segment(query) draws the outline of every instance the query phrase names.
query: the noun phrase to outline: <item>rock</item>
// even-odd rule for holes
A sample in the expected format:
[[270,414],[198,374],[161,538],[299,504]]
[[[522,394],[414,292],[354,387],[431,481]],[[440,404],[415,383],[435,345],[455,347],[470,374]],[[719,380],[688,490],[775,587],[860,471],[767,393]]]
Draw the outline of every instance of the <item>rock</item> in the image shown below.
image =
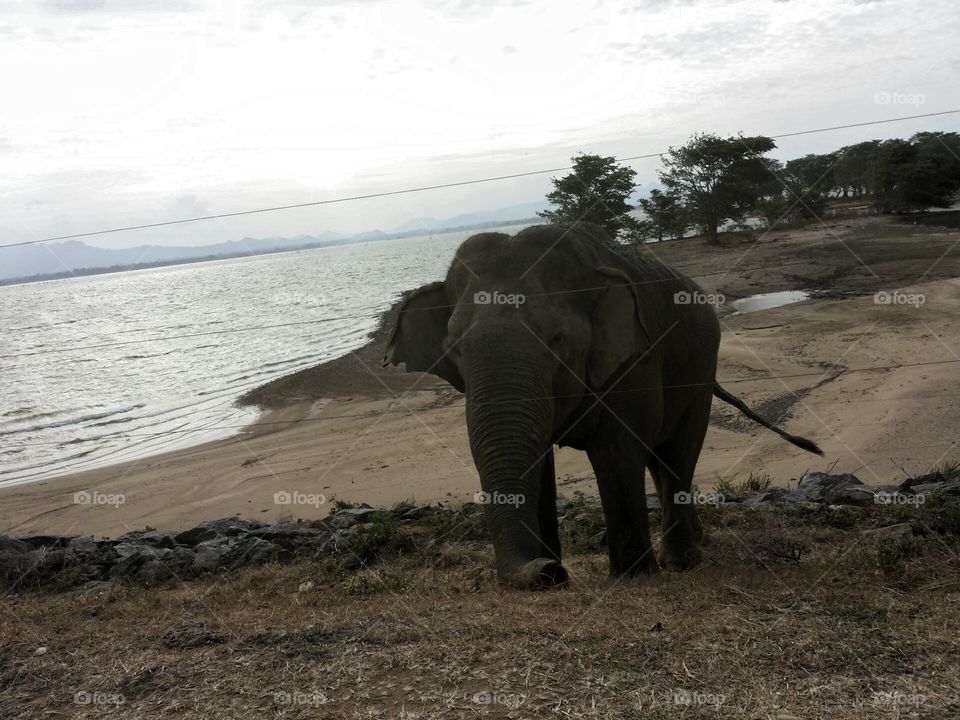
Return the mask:
[[659,496],[655,493],[651,493],[646,495],[646,505],[648,510],[661,510],[662,508]]
[[347,530],[336,530],[328,536],[314,555],[314,559],[319,559],[327,555],[345,551],[349,546],[350,532],[356,528],[352,528]]
[[123,559],[135,555],[139,555],[146,559],[165,559],[171,552],[170,548],[155,547],[134,542],[120,542],[113,546],[114,551]]
[[32,536],[26,536],[19,538],[20,541],[26,543],[32,548],[36,549],[45,548],[61,548],[67,545],[69,538],[60,536],[46,535],[34,535]]
[[176,575],[188,574],[193,569],[193,565],[195,554],[193,549],[181,546],[173,549],[163,561],[170,570]]
[[32,549],[30,545],[20,540],[9,537],[5,535],[0,535],[0,555],[11,555],[24,554],[28,552]]
[[307,524],[291,522],[262,527],[250,532],[246,537],[255,537],[272,542],[290,551],[296,552],[320,547],[330,535],[330,530],[324,525],[313,527]]
[[960,479],[949,481],[944,483],[939,490],[939,494],[954,497],[960,497]]
[[784,488],[775,487],[764,491],[756,495],[742,499],[742,505],[746,507],[765,507],[777,503],[802,503],[808,501],[808,494],[803,490],[798,489],[792,490],[788,490]]
[[[430,512],[430,508],[429,504],[424,506],[421,506],[410,508],[402,512],[398,517],[400,522],[412,522],[420,519]],[[558,508],[560,502],[558,497]]]
[[944,476],[938,472],[934,472],[912,478],[908,478],[901,483],[898,489],[902,491],[912,489],[916,486],[923,485],[937,484],[945,481]]
[[298,593],[304,593],[311,592],[314,588],[314,583],[311,581],[307,581],[302,583],[298,586]]
[[171,549],[177,545],[176,536],[173,532],[154,530],[145,530],[143,531],[135,531],[129,532],[117,538],[117,542],[124,542],[137,543],[154,547]]
[[960,479],[948,481],[921,484],[911,486],[910,491],[918,495],[925,495],[929,494],[933,495],[950,496],[956,497],[960,496]]
[[99,544],[90,537],[78,537],[70,539],[65,548],[67,558],[73,560],[95,554],[99,549]]
[[365,504],[358,507],[352,508],[346,508],[337,512],[332,518],[330,522],[331,526],[337,529],[344,529],[365,521],[377,510]]
[[809,472],[803,475],[799,483],[798,489],[804,492],[808,500],[829,502],[826,498],[829,493],[841,487],[860,486],[864,485],[857,477],[851,474],[830,475],[825,473]]
[[246,534],[264,526],[264,523],[235,517],[228,517],[215,520],[205,521],[191,529],[180,533],[175,536],[176,543],[191,546],[220,537],[232,537]]
[[573,501],[558,492],[556,500],[556,509],[558,515],[563,515],[576,504]]
[[37,648],[36,649],[34,653],[35,656],[42,656],[47,654],[48,650],[45,646],[41,646]]
[[119,555],[119,559],[110,567],[109,576],[115,578],[133,576],[138,574],[143,565],[154,561],[163,563],[170,555],[172,551],[166,548],[157,548],[133,542],[122,542],[113,546],[114,551]]
[[736,494],[729,490],[725,490],[722,494],[724,498],[724,504],[735,503],[740,503],[744,502],[745,498]]
[[245,537],[235,543],[224,557],[221,564],[229,568],[261,564],[280,559],[286,555],[287,551],[281,546],[269,541],[254,537]]
[[227,537],[221,534],[215,529],[198,526],[189,530],[177,534],[175,537],[176,543],[188,546],[193,546],[222,537]]
[[821,500],[827,503],[833,505],[871,506],[877,503],[876,494],[871,488],[861,485],[838,484],[838,485],[829,489]]
[[204,541],[196,545],[193,561],[193,569],[198,572],[215,571],[221,564],[222,560],[230,551],[229,538],[224,537],[221,537],[210,540]]
[[154,585],[159,584],[171,578],[173,574],[167,564],[159,560],[151,559],[142,564],[136,575],[137,579],[149,585]]

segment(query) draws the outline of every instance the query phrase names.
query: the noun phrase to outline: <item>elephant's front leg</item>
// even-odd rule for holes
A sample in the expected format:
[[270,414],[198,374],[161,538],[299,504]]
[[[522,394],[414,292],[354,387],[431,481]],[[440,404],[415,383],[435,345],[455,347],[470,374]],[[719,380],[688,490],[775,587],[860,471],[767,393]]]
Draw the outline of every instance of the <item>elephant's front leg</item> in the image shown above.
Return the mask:
[[543,459],[538,503],[538,515],[541,546],[541,556],[554,559],[559,562],[561,558],[561,551],[557,513],[557,500],[554,455],[552,444]]
[[644,476],[648,453],[641,443],[622,427],[605,433],[586,450],[596,476],[607,525],[607,540],[611,575],[634,575],[656,573],[659,568],[650,540]]

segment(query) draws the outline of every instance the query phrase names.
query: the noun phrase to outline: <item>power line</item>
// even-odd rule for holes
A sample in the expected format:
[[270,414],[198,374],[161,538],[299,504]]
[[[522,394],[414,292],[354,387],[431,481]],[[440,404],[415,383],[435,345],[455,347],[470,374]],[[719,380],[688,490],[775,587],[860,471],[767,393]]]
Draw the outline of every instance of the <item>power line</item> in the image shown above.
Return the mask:
[[[361,194],[336,198],[260,208],[133,225],[36,239],[0,245],[0,248],[22,246],[122,232],[234,217],[348,202],[444,189],[559,172],[570,170],[572,165],[554,168],[507,174],[497,176],[373,193]],[[853,128],[960,113],[960,109],[920,114],[785,133],[767,136],[776,139]],[[665,151],[616,158],[618,163],[663,156]]]

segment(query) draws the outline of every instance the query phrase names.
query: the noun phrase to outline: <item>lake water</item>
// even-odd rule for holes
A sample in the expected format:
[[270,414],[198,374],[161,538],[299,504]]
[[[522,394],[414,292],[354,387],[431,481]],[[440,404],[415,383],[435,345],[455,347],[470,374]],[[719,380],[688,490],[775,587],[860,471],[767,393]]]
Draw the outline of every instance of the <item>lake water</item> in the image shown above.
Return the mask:
[[[4,382],[0,406],[0,485],[24,482],[137,458],[234,434],[256,416],[252,410],[235,407],[235,400],[246,390],[280,376],[343,355],[363,344],[379,316],[403,291],[443,277],[458,245],[474,231],[469,231],[72,279],[0,287],[0,375]],[[511,233],[523,226],[502,228]]]

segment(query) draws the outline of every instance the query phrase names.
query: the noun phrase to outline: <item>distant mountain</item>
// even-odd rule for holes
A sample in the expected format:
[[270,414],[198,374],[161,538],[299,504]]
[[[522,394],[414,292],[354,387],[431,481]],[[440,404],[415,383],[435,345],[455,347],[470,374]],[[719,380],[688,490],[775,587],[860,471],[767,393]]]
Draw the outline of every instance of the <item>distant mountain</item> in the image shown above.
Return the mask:
[[296,249],[303,247],[316,247],[343,242],[345,237],[339,233],[325,232],[318,235],[304,235],[287,238],[252,238],[200,246],[177,246],[143,245],[130,248],[116,249],[99,248],[74,240],[58,243],[45,243],[4,248],[0,248],[0,281],[34,276],[65,273],[69,275],[76,271],[121,267],[161,265],[210,257],[233,257]]
[[0,242],[0,283],[7,284],[14,281],[37,280],[168,265],[322,247],[341,244],[366,242],[410,236],[447,229],[468,229],[472,227],[489,227],[534,218],[536,211],[546,207],[544,200],[487,211],[464,214],[441,220],[430,218],[413,219],[389,232],[376,229],[348,235],[327,231],[314,235],[303,235],[291,237],[253,238],[199,246],[175,246],[147,245],[118,249],[100,248],[75,240],[58,243],[44,243],[3,248]]

